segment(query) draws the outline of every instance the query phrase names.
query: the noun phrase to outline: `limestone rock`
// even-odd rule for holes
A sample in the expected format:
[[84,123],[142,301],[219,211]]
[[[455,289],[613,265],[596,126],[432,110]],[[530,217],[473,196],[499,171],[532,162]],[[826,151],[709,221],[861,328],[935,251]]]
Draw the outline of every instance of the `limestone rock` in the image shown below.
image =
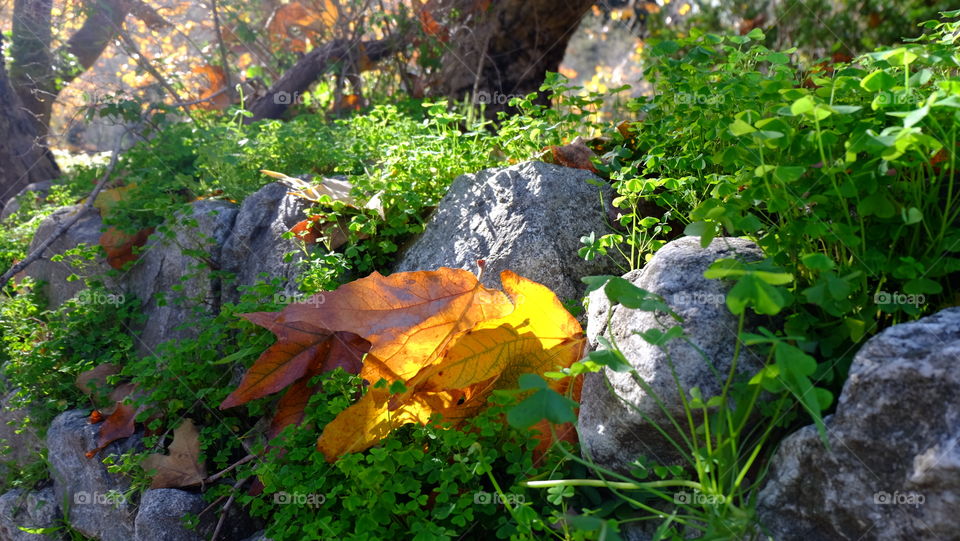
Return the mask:
[[96,441],[100,426],[88,423],[86,411],[72,410],[58,415],[53,421],[47,432],[48,459],[57,502],[69,502],[69,524],[83,534],[101,541],[130,541],[134,535],[134,522],[136,506],[124,496],[130,487],[129,480],[108,472],[102,460],[106,455],[122,453],[140,445],[140,436],[136,434],[128,438],[113,442],[93,458],[86,458],[85,453],[97,447]]
[[176,489],[154,489],[145,491],[142,497],[140,506],[135,523],[135,541],[203,541],[204,537],[196,531],[187,529],[181,519],[188,513],[195,515],[199,514],[205,507],[203,499],[200,495]]
[[[223,269],[237,274],[235,282],[223,286],[223,302],[236,302],[240,296],[239,288],[252,285],[261,280],[280,279],[283,294],[294,295],[297,290],[295,282],[297,263],[300,259],[298,243],[292,239],[286,240],[280,237],[297,223],[305,219],[304,210],[309,207],[309,202],[289,194],[290,188],[280,183],[270,183],[249,196],[243,201],[221,253]],[[297,252],[290,261],[284,261],[284,255],[290,252]]]
[[22,489],[15,489],[0,496],[0,538],[4,541],[57,541],[65,538],[60,532],[39,534],[24,532],[21,528],[35,529],[48,528],[57,528],[61,515],[52,486],[37,491],[27,492]]
[[477,259],[487,261],[482,280],[487,287],[500,288],[499,273],[507,269],[545,285],[555,292],[561,300],[572,299],[579,301],[586,287],[580,280],[583,276],[616,272],[611,258],[602,257],[586,262],[577,255],[581,236],[596,232],[600,234],[607,230],[603,201],[609,201],[612,196],[611,188],[587,171],[538,162],[527,162],[505,168],[491,169],[458,177],[442,200],[423,233],[402,255],[393,271],[434,270],[439,267],[461,268],[477,272]]
[[768,479],[759,496],[758,510],[762,522],[778,540],[804,540],[957,539],[960,531],[960,400],[960,308],[951,308],[914,322],[892,326],[868,341],[855,356],[834,414],[826,419],[830,449],[822,444],[813,425],[804,428],[785,439],[772,460]]
[[[192,530],[186,527],[182,520],[188,513],[197,515],[208,506],[201,494],[178,489],[149,489],[143,494],[135,523],[135,534],[134,541],[203,541],[210,538],[220,517],[218,512],[208,512],[200,516],[200,521],[196,529]],[[232,505],[218,537],[220,539],[242,539],[255,529],[250,518],[243,514],[239,505]]]
[[213,277],[212,272],[221,265],[221,248],[232,226],[237,213],[236,206],[226,201],[202,200],[192,204],[188,214],[178,214],[172,223],[158,229],[147,241],[138,261],[122,279],[125,290],[141,299],[144,322],[137,341],[137,348],[141,354],[153,354],[160,343],[169,340],[194,337],[199,329],[188,325],[197,310],[207,314],[214,314],[219,308],[221,281]]
[[[25,270],[26,274],[35,279],[47,282],[44,292],[49,302],[50,308],[56,308],[85,288],[84,280],[67,281],[68,276],[75,274],[82,278],[102,275],[111,269],[104,259],[99,258],[91,262],[85,261],[78,267],[69,263],[77,258],[67,257],[60,261],[51,261],[51,257],[76,247],[82,243],[92,246],[98,245],[101,233],[102,223],[98,209],[84,209],[81,205],[59,208],[44,220],[37,230],[31,243],[29,253],[33,252],[59,228],[60,224],[78,212],[82,212],[80,219],[46,249],[40,258],[29,265]],[[108,289],[114,289],[115,284],[108,280],[104,282]]]
[[[683,237],[668,243],[658,251],[643,269],[633,271],[622,277],[639,287],[659,295],[684,321],[681,325],[696,348],[680,340],[673,340],[666,346],[681,386],[687,393],[691,387],[699,387],[705,398],[719,394],[732,360],[737,335],[738,319],[725,306],[725,295],[731,286],[730,282],[704,278],[703,273],[715,260],[722,258],[761,259],[763,254],[755,244],[739,238],[717,238],[704,250],[698,237]],[[680,456],[674,447],[640,414],[629,408],[607,388],[604,378],[605,372],[617,394],[634,405],[660,427],[668,427],[671,423],[651,395],[633,381],[629,373],[620,373],[606,369],[586,376],[582,393],[579,421],[579,433],[582,445],[599,465],[625,472],[630,463],[641,455],[661,464],[676,464]],[[634,332],[657,328],[664,331],[677,323],[666,315],[614,306],[608,329],[607,316],[610,305],[602,289],[589,295],[587,336],[592,347],[596,347],[598,336],[613,336],[627,359],[665,405],[671,415],[685,427],[683,408],[667,355],[662,348],[651,345]],[[750,375],[762,367],[762,360],[742,349],[738,369]]]

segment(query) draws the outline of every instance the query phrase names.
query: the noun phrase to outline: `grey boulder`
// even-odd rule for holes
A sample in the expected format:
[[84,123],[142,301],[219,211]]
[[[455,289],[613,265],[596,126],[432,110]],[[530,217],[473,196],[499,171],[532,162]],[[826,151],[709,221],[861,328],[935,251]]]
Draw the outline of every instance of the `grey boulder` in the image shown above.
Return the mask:
[[135,523],[135,541],[203,541],[204,537],[194,530],[187,529],[182,520],[187,514],[197,515],[206,507],[201,496],[177,489],[154,489],[145,491],[142,496],[140,506]]
[[218,311],[220,299],[220,281],[212,272],[221,266],[221,247],[229,233],[237,213],[236,206],[226,201],[202,200],[192,204],[188,212],[178,213],[172,221],[159,228],[147,241],[139,259],[122,281],[127,292],[141,299],[144,322],[137,341],[137,350],[144,355],[155,353],[157,346],[163,342],[193,337],[197,335],[197,327],[186,325],[197,315],[212,315]]
[[[103,258],[98,258],[92,261],[85,261],[68,255],[60,261],[52,261],[51,258],[77,246],[82,243],[92,246],[98,245],[101,234],[102,222],[99,211],[94,208],[86,209],[79,205],[59,209],[42,221],[34,236],[28,252],[33,253],[44,242],[51,237],[64,221],[81,212],[81,217],[62,235],[51,243],[44,251],[41,258],[31,263],[25,270],[26,274],[38,281],[43,281],[47,283],[44,289],[50,308],[56,308],[87,287],[82,280],[66,281],[70,275],[75,274],[82,278],[100,276],[112,269]],[[112,281],[105,279],[105,285],[111,290],[115,288]]]
[[[310,204],[303,199],[289,194],[290,188],[280,183],[271,183],[244,199],[221,252],[223,269],[236,274],[233,283],[224,284],[223,295],[224,302],[238,302],[243,287],[251,286],[260,281],[279,280],[282,294],[294,296],[297,290],[295,279],[298,273],[298,262],[302,259],[297,240],[280,238],[293,226],[306,218],[304,212]],[[284,255],[294,251],[293,256],[286,262]]]
[[37,491],[27,492],[22,489],[15,489],[0,496],[0,538],[4,541],[55,541],[66,538],[58,531],[54,531],[50,533],[29,533],[23,529],[53,529],[63,525],[58,523],[61,519],[60,510],[52,486]]
[[51,424],[47,433],[48,459],[57,502],[64,502],[70,512],[67,518],[71,526],[85,535],[103,541],[129,541],[134,535],[135,505],[126,498],[131,484],[127,479],[108,472],[102,461],[103,457],[112,454],[121,454],[140,445],[140,436],[136,434],[128,438],[113,442],[94,457],[86,458],[85,453],[96,448],[99,425],[89,424],[85,411],[71,410],[58,415]]
[[404,252],[394,268],[395,272],[437,269],[441,267],[461,268],[477,272],[477,259],[487,261],[482,280],[485,286],[498,288],[500,272],[507,269],[549,287],[562,299],[580,299],[586,286],[579,280],[584,276],[614,272],[616,267],[611,259],[603,257],[587,262],[577,255],[581,236],[607,231],[604,202],[612,197],[612,189],[588,171],[538,162],[527,162],[504,168],[491,169],[458,177],[440,203],[421,236]]
[[[704,271],[718,258],[762,259],[762,251],[752,242],[736,238],[717,238],[705,249],[701,247],[699,237],[682,237],[663,246],[643,269],[632,271],[623,277],[638,287],[659,295],[683,320],[682,325],[663,314],[614,306],[608,329],[607,316],[610,305],[602,289],[592,292],[588,299],[587,337],[592,347],[597,347],[598,336],[613,337],[626,358],[673,418],[686,428],[683,406],[671,368],[675,370],[680,387],[686,392],[697,386],[705,399],[719,394],[731,364],[737,337],[738,319],[725,306],[725,295],[731,286],[729,282],[704,278]],[[582,447],[599,465],[622,472],[629,471],[629,464],[642,455],[659,464],[681,464],[679,452],[655,427],[671,427],[670,420],[650,393],[634,381],[629,373],[605,370],[586,375],[582,392],[578,427]],[[664,349],[650,344],[633,332],[657,328],[663,331],[678,323],[695,346],[678,339],[670,341]],[[762,360],[742,349],[737,370],[751,374],[762,368]],[[634,405],[639,412],[627,406],[617,395]],[[608,389],[605,378],[609,379],[613,392]]]
[[871,338],[856,354],[833,416],[826,420],[829,448],[824,447],[813,425],[804,428],[786,438],[772,459],[768,480],[759,495],[758,510],[762,523],[779,540],[802,540],[959,539],[960,525],[960,373],[960,308],[951,308],[914,322],[896,325]]
[[49,193],[53,183],[52,179],[38,182],[31,183],[26,186],[16,195],[8,200],[0,212],[0,221],[5,220],[20,209],[22,200],[31,197],[38,201],[43,201]]
[[[143,494],[135,523],[135,534],[134,541],[204,541],[212,536],[220,517],[216,510],[200,514],[208,505],[200,494],[172,488],[146,490]],[[229,509],[221,530],[218,535],[218,539],[242,539],[255,530],[249,517],[242,513],[239,506],[235,505]],[[188,528],[182,520],[187,514],[200,515],[199,523],[195,529]]]

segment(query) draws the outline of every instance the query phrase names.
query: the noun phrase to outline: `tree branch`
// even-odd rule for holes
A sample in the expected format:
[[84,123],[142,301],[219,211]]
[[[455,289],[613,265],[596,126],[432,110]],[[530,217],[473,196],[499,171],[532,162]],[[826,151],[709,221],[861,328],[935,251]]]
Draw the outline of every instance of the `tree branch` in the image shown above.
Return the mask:
[[304,92],[324,73],[334,64],[343,61],[353,62],[365,57],[370,62],[376,62],[401,50],[406,44],[402,39],[387,38],[382,40],[353,42],[346,40],[335,40],[319,46],[304,56],[277,81],[268,91],[251,105],[250,110],[254,115],[246,120],[249,122],[266,118],[280,118],[298,94]]
[[112,153],[110,161],[103,175],[85,202],[75,214],[60,224],[60,226],[31,253],[21,261],[11,267],[0,278],[0,291],[4,288],[12,277],[26,268],[34,261],[40,258],[46,249],[72,226],[88,211],[92,208],[95,200],[106,184],[116,166],[120,150],[120,143],[123,137],[119,137]]
[[[124,20],[129,13],[145,22],[150,29],[155,30],[172,25],[151,7],[138,0],[88,0],[88,14],[83,25],[73,34],[65,45],[66,51],[75,56],[84,70],[91,68],[112,40],[116,38],[121,31]],[[62,68],[58,70],[64,86],[82,72],[77,70],[69,72]]]
[[222,528],[230,508],[235,498],[237,490],[250,478],[248,477],[237,480],[234,484],[232,490],[228,499],[221,510],[221,513],[217,524],[211,537],[211,541],[216,541],[217,538]]
[[[93,65],[117,34],[127,14],[128,4],[123,0],[93,0],[88,3],[87,16],[83,24],[69,39],[65,45],[66,51],[75,57],[84,70],[89,69]],[[61,67],[58,71],[64,86],[78,76],[83,71],[77,69],[67,70]]]
[[217,38],[220,57],[222,68],[224,72],[226,89],[232,103],[235,93],[232,81],[230,67],[228,63],[226,47],[223,38],[222,31],[217,4],[217,0],[211,0],[211,9],[213,17],[216,38]]
[[128,53],[137,63],[140,67],[146,71],[162,86],[168,91],[176,102],[181,102],[183,101],[177,92],[163,76],[141,53],[136,44],[125,31],[121,30],[118,33]]

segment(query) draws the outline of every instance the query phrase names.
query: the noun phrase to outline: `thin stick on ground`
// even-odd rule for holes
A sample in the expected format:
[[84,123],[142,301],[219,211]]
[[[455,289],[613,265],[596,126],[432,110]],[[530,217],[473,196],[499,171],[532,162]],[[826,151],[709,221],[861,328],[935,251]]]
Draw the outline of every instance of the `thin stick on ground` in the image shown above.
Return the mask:
[[228,513],[230,507],[235,499],[235,495],[240,486],[247,481],[250,477],[244,477],[235,482],[232,488],[231,494],[221,510],[221,514],[215,529],[211,537],[211,541],[216,541]]
[[203,482],[204,484],[208,484],[220,479],[225,475],[241,465],[242,465],[256,458],[256,455],[250,454],[224,469],[206,478]]
[[106,184],[116,166],[119,154],[122,137],[118,138],[106,170],[80,209],[67,219],[61,223],[57,230],[40,244],[32,253],[6,271],[0,278],[0,291],[4,288],[13,276],[22,271],[33,262],[41,257],[47,248],[77,222],[79,218],[92,208],[95,200]]

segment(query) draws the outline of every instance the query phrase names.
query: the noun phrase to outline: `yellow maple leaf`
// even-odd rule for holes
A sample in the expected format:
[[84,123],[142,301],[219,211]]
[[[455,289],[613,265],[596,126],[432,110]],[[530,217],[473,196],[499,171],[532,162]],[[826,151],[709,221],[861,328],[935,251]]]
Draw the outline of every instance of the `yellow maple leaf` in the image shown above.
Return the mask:
[[[492,390],[499,388],[515,388],[520,375],[526,373],[540,374],[568,366],[582,357],[585,343],[581,327],[547,287],[505,270],[500,276],[504,291],[513,299],[514,309],[505,316],[485,319],[452,337],[441,355],[406,381],[407,391],[392,396],[383,388],[372,389],[359,401],[326,426],[316,444],[329,462],[346,453],[365,450],[385,437],[394,429],[409,423],[426,424],[434,413],[439,413],[447,420],[456,421],[473,414],[481,408]],[[565,391],[568,381],[555,385],[559,393]]]

